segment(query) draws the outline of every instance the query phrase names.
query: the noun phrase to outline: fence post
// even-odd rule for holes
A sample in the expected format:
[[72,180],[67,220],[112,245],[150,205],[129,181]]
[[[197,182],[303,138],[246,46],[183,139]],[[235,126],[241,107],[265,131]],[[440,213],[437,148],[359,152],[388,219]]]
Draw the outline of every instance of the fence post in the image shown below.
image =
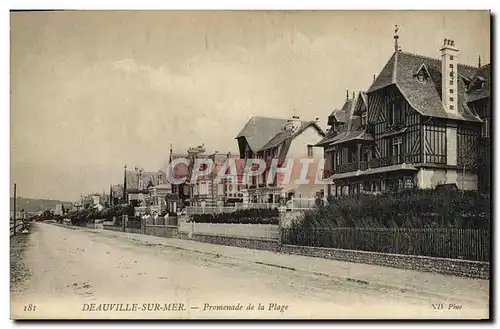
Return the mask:
[[279,252],[282,246],[282,236],[283,232],[282,227],[282,217],[281,213],[282,213],[281,209],[279,209],[278,218],[278,250]]

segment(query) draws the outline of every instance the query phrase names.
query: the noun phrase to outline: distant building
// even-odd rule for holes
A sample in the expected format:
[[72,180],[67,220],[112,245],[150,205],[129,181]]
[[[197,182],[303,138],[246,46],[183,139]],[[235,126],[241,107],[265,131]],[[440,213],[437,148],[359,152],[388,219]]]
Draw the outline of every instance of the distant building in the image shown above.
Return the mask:
[[54,215],[63,215],[63,205],[61,204],[56,204],[55,211],[54,210]]
[[[246,187],[241,183],[241,178],[243,171],[238,155],[229,153],[226,154],[215,152],[214,153],[206,156],[206,158],[213,160],[214,168],[210,174],[199,178],[196,183],[192,186],[192,205],[199,206],[232,206],[238,203],[243,203],[243,195],[242,190]],[[237,172],[235,176],[235,180],[224,178],[217,182],[217,177],[224,166],[224,164],[230,159],[234,160],[235,162]]]

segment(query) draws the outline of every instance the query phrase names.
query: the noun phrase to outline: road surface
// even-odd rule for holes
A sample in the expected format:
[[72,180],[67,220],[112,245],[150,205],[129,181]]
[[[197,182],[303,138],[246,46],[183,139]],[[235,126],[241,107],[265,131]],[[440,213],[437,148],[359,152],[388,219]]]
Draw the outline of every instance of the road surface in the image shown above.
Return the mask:
[[431,297],[372,288],[352,282],[338,281],[328,277],[248,262],[145,243],[115,236],[103,232],[93,232],[48,224],[34,224],[23,261],[30,272],[30,279],[11,288],[12,304],[11,313],[13,318],[237,318],[342,318],[488,318],[487,303],[451,303]]

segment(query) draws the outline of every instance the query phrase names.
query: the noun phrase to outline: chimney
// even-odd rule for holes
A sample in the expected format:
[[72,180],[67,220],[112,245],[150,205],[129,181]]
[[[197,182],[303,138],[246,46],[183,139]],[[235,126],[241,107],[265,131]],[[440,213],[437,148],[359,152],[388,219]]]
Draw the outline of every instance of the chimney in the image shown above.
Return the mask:
[[440,50],[442,58],[442,101],[446,111],[450,113],[457,113],[458,109],[458,98],[457,91],[458,93],[457,80],[458,50],[455,46],[454,41],[449,39],[444,39],[444,42]]
[[289,130],[293,133],[292,134],[296,132],[300,127],[302,124],[301,120],[300,120],[299,116],[294,115],[290,121],[289,119],[285,125],[285,130]]

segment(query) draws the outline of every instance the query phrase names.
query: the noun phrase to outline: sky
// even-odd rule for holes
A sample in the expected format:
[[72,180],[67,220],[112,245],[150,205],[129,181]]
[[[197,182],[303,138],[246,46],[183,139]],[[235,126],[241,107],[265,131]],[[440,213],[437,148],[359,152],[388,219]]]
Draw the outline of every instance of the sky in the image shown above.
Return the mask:
[[439,58],[443,38],[453,39],[460,51],[459,62],[476,66],[480,54],[483,65],[490,62],[490,18],[488,12],[472,11],[391,11],[156,11],[70,11],[64,12],[11,12],[10,121],[10,143],[11,183],[17,183],[18,196],[74,201],[83,193],[108,191],[110,184],[122,183],[124,166],[143,168],[147,171],[165,170],[171,143],[175,152],[185,151],[188,147],[204,144],[209,152],[238,153],[236,136],[252,115],[288,118],[295,114],[305,121],[319,117],[325,129],[327,117],[333,109],[342,107],[346,94],[369,89],[374,74],[378,74],[394,51],[394,25],[399,25],[399,43],[403,51]]

